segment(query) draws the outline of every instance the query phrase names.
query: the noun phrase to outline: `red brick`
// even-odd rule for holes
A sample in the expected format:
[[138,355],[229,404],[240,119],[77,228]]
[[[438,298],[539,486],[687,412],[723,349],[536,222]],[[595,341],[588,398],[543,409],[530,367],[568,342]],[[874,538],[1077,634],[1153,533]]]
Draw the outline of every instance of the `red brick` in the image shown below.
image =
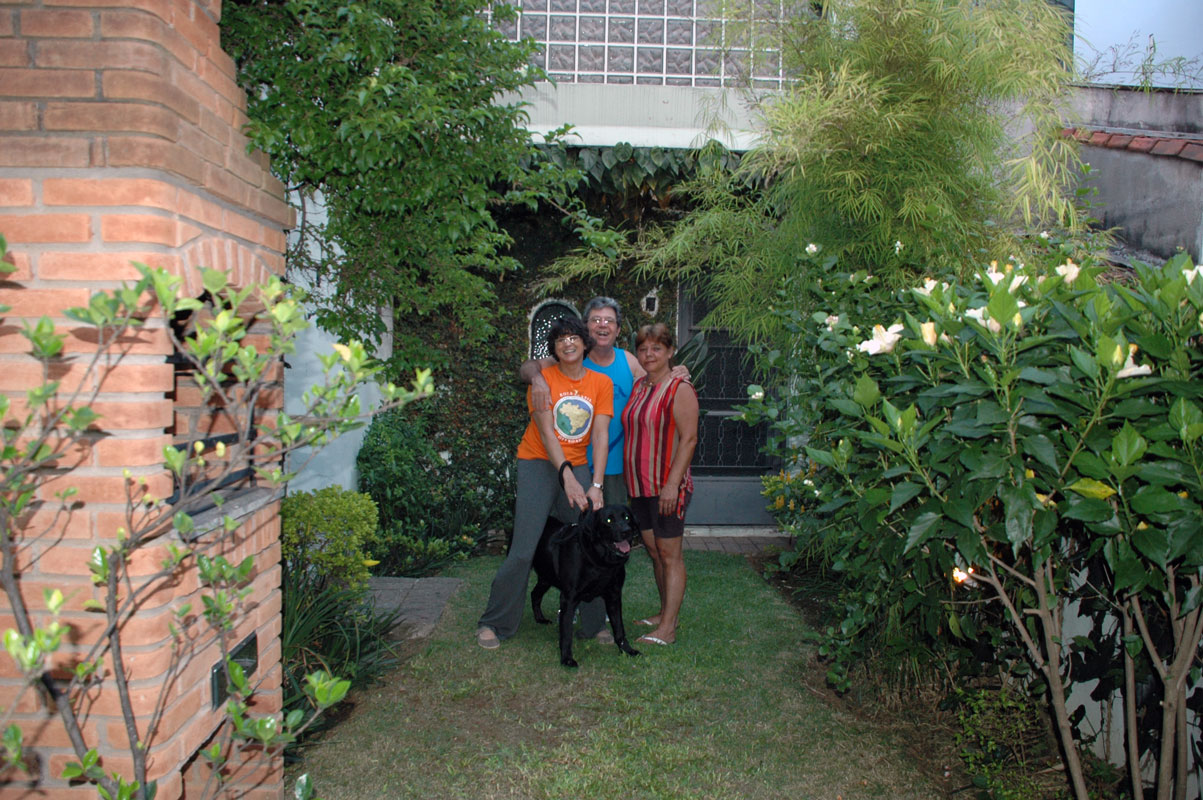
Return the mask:
[[141,137],[110,136],[108,142],[108,166],[142,166],[161,169],[175,173],[195,183],[199,183],[203,175],[203,161],[185,149],[165,140],[143,136]]
[[29,42],[19,39],[1,39],[0,44],[0,67],[28,67],[32,65]]
[[145,401],[121,401],[99,400],[92,402],[91,407],[101,416],[96,425],[98,429],[111,431],[122,430],[140,430],[164,428],[171,423],[172,415],[171,401],[164,398]]
[[180,144],[206,161],[220,165],[225,163],[226,156],[226,147],[216,140],[205,134],[198,126],[185,126],[180,129],[180,135],[178,139]]
[[85,138],[50,137],[46,136],[30,137],[15,136],[4,138],[4,145],[0,150],[0,166],[32,167],[87,168],[91,163],[89,141]]
[[60,318],[64,309],[86,305],[91,294],[85,289],[44,289],[23,288],[19,289],[0,289],[0,304],[12,306],[11,316],[39,317],[43,315]]
[[37,119],[37,107],[35,103],[22,101],[0,101],[0,130],[11,131],[25,131],[36,130],[38,126]]
[[20,281],[32,279],[32,274],[30,258],[27,254],[16,252],[9,250],[3,260],[8,263],[16,267],[15,272],[9,273],[5,276],[5,280],[12,281]]
[[1131,142],[1127,146],[1129,150],[1140,152],[1149,152],[1154,147],[1158,140],[1152,137],[1145,137],[1139,136],[1133,138]]
[[178,246],[200,235],[200,229],[187,223],[180,222],[172,218],[134,214],[110,214],[101,217],[101,237],[106,242],[142,242],[174,246]]
[[0,389],[7,390],[25,389],[36,383],[41,383],[45,378],[61,382],[60,393],[73,392],[81,388],[89,388],[95,383],[85,363],[52,363],[44,372],[42,362],[30,356],[23,358],[6,357],[0,360]]
[[1109,138],[1106,144],[1106,147],[1116,149],[1124,149],[1128,147],[1129,143],[1133,140],[1133,136],[1122,134],[1112,134]]
[[20,12],[21,35],[26,37],[87,38],[93,35],[93,16],[91,12],[82,10],[61,10],[25,9]]
[[220,206],[191,192],[181,191],[177,199],[177,210],[180,215],[208,227],[219,229],[223,228],[224,209]]
[[160,44],[187,70],[195,69],[198,58],[196,50],[187,40],[168,23],[174,16],[168,7],[157,13],[144,13],[133,8],[117,10],[106,10],[101,12],[101,34],[103,38],[116,38],[139,39]]
[[21,518],[19,528],[22,538],[29,538],[52,534],[56,538],[83,540],[92,538],[92,516],[84,510],[63,510],[56,508],[41,508],[30,514],[25,515]]
[[86,612],[85,604],[95,596],[89,580],[80,581],[75,586],[68,586],[62,580],[48,581],[40,581],[28,576],[23,576],[20,582],[20,590],[29,608],[38,611],[45,610],[44,592],[57,590],[62,591],[64,598],[62,611],[77,612]]
[[171,443],[171,435],[164,435],[147,438],[131,439],[106,438],[97,442],[94,447],[97,465],[104,467],[132,467],[155,466],[163,463],[163,448]]
[[1176,139],[1161,139],[1153,147],[1151,152],[1156,155],[1174,156],[1179,154],[1187,144],[1186,140]]
[[[170,354],[173,350],[170,340],[165,331],[159,328],[149,328],[143,327],[125,334],[114,346],[122,351],[132,355],[141,355],[145,354],[162,355]],[[96,329],[85,327],[56,326],[56,333],[65,334],[64,353],[69,354],[95,352],[97,345]],[[29,342],[17,334],[18,328],[12,325],[4,326],[0,325],[0,353],[27,353]]]
[[[161,498],[169,496],[172,491],[170,478],[162,474],[147,475],[147,487],[142,487],[138,478],[133,479],[132,483],[121,476],[79,476],[76,472],[48,480],[39,490],[39,498],[48,501],[54,501],[56,493],[72,487],[78,490],[72,498],[72,502],[125,504],[129,495],[137,500],[147,492],[156,497]],[[127,486],[131,492],[127,495]]]
[[120,132],[152,134],[174,142],[179,136],[179,118],[168,109],[140,104],[132,104],[93,102],[76,103],[49,103],[43,115],[43,128],[48,131],[81,131],[101,133]]
[[104,97],[111,99],[125,99],[145,101],[158,104],[174,110],[190,122],[197,123],[199,119],[199,105],[196,99],[172,85],[163,77],[136,72],[109,70],[102,72],[102,86]]
[[0,228],[9,243],[56,242],[88,242],[91,238],[91,219],[87,214],[32,214],[7,216],[0,220]]
[[109,40],[105,41],[66,41],[46,42],[39,44],[37,51],[37,62],[39,67],[95,69],[115,69],[148,72],[158,75],[169,69],[170,60],[166,53],[160,48],[146,42]]
[[12,36],[14,32],[13,17],[10,13],[0,14],[0,36]]
[[233,202],[242,207],[248,207],[251,192],[251,188],[247,183],[220,166],[205,164],[204,169],[203,185],[214,193]]
[[1179,155],[1182,158],[1196,161],[1203,162],[1203,144],[1192,144],[1185,145]]
[[61,542],[47,548],[34,559],[34,567],[41,576],[59,575],[74,576],[86,576],[90,574],[88,564],[94,547],[90,543],[78,545],[74,543]]
[[28,206],[33,204],[33,185],[30,179],[4,179],[0,178],[0,206]]
[[43,279],[56,280],[74,280],[135,281],[141,276],[132,262],[140,262],[152,267],[162,267],[170,271],[177,271],[179,267],[178,257],[173,254],[131,251],[123,253],[87,253],[53,252],[40,254],[38,261],[38,276]]
[[48,178],[43,182],[42,193],[43,202],[48,205],[94,206],[146,206],[170,211],[175,209],[176,188],[161,180],[131,178],[102,180],[67,178]]
[[0,73],[0,83],[6,95],[47,98],[52,97],[93,97],[96,93],[95,79],[93,71],[60,69],[53,70],[14,68],[1,68]]
[[1110,134],[1104,131],[1093,131],[1089,140],[1088,144],[1101,147],[1106,145],[1110,138]]
[[124,362],[102,370],[99,374],[101,391],[115,391],[149,393],[164,393],[172,390],[174,383],[174,366],[165,362],[140,364]]

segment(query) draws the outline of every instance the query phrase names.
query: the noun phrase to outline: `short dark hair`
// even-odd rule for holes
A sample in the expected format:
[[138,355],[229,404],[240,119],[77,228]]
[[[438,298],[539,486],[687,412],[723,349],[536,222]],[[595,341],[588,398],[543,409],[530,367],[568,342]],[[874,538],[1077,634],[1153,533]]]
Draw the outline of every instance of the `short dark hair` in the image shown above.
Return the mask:
[[655,324],[645,325],[638,330],[636,337],[635,345],[636,349],[645,341],[649,339],[656,341],[669,348],[675,348],[674,337],[668,326],[663,323],[653,323]]
[[585,356],[587,356],[595,344],[589,335],[586,324],[574,316],[565,316],[555,320],[549,329],[546,342],[549,354],[558,361],[558,357],[555,351],[555,342],[563,336],[574,335],[581,338],[585,348]]

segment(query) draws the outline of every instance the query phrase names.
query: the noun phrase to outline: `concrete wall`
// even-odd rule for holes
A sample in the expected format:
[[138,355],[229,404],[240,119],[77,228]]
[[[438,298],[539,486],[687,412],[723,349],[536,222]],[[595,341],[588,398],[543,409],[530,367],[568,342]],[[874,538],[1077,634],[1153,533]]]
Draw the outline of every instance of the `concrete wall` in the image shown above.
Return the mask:
[[1203,252],[1203,92],[1145,92],[1120,88],[1082,87],[1075,90],[1073,102],[1075,116],[1080,120],[1079,137],[1083,142],[1083,159],[1093,167],[1089,184],[1098,188],[1102,223],[1120,228],[1123,239],[1132,245],[1168,259],[1182,247],[1198,262]]

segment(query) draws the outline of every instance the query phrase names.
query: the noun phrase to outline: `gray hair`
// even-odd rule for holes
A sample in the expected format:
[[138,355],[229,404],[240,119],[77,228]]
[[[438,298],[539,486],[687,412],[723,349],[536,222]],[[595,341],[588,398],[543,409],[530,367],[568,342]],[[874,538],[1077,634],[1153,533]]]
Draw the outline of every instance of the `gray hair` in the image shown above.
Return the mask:
[[615,313],[617,322],[621,325],[622,317],[621,308],[619,302],[610,297],[600,296],[596,296],[589,301],[585,306],[582,313],[582,318],[587,322],[591,313],[595,310],[602,308],[607,308],[612,309]]

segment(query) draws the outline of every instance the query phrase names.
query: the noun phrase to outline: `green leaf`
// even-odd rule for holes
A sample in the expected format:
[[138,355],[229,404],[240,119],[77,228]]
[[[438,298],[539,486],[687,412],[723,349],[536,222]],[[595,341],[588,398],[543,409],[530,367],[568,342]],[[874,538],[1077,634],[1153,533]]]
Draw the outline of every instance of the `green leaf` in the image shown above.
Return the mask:
[[1134,531],[1131,538],[1134,548],[1162,570],[1166,569],[1170,547],[1169,536],[1165,531],[1152,527]]
[[1133,464],[1141,458],[1147,449],[1147,441],[1126,421],[1122,429],[1112,440],[1111,448],[1113,457],[1118,464],[1125,467]]
[[942,518],[939,514],[932,512],[925,512],[917,516],[909,529],[904,552],[909,552],[923,543],[939,532],[939,524]]
[[1143,515],[1171,512],[1184,508],[1184,501],[1175,494],[1159,486],[1143,486],[1132,496],[1131,505],[1134,510]]
[[1096,480],[1089,478],[1081,478],[1065,488],[1088,498],[1096,500],[1104,500],[1110,497],[1116,493],[1114,489],[1108,485]]
[[1020,446],[1023,452],[1056,473],[1060,471],[1056,448],[1048,437],[1042,433],[1023,437],[1020,441]]
[[880,391],[875,381],[863,374],[857,380],[853,394],[853,399],[862,407],[867,409],[874,407],[881,397]]
[[911,482],[902,482],[894,485],[890,504],[889,513],[892,513],[918,495],[924,490],[924,486]]
[[1088,378],[1094,379],[1098,377],[1099,371],[1099,367],[1097,361],[1090,355],[1075,346],[1070,346],[1069,353],[1072,361],[1075,367]]
[[1148,580],[1148,575],[1143,563],[1126,540],[1119,537],[1108,540],[1104,548],[1104,555],[1114,575],[1114,584],[1113,591],[1118,594],[1127,591],[1138,591],[1146,585]]
[[1062,511],[1062,516],[1068,519],[1075,519],[1086,522],[1104,522],[1111,519],[1114,515],[1114,510],[1108,502],[1076,494],[1069,494],[1066,500],[1065,507]]

